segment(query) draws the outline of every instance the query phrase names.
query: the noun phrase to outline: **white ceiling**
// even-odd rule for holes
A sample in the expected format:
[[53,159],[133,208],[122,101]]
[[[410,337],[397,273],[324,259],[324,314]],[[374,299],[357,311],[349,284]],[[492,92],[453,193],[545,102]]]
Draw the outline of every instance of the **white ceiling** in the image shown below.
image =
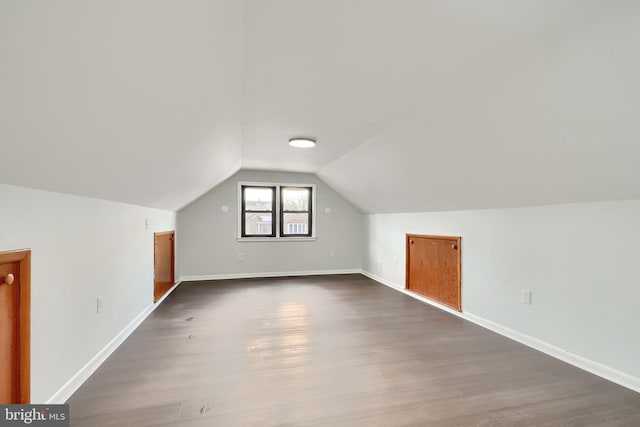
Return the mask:
[[[188,203],[242,168],[313,172],[366,212],[398,212],[523,206],[552,203],[640,198],[640,77],[640,2],[585,0],[476,1],[434,0],[252,0],[108,2],[3,0],[0,6],[0,182],[175,210]],[[291,136],[316,136],[318,147],[304,151],[286,145]]]

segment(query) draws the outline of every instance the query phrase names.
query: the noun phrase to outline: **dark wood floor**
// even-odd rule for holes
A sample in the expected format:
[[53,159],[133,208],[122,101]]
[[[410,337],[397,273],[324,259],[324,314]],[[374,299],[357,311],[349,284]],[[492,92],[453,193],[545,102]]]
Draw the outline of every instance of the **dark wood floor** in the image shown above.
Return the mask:
[[71,426],[412,426],[640,426],[640,395],[434,308],[359,275],[338,276],[187,283],[180,285],[70,399]]

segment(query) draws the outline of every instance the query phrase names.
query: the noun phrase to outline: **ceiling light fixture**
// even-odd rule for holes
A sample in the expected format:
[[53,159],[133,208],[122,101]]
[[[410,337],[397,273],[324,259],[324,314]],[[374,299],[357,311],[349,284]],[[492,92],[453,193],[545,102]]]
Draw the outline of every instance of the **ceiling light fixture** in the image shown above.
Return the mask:
[[316,144],[316,140],[306,137],[298,137],[294,138],[289,139],[289,145],[293,147],[300,148],[313,148]]

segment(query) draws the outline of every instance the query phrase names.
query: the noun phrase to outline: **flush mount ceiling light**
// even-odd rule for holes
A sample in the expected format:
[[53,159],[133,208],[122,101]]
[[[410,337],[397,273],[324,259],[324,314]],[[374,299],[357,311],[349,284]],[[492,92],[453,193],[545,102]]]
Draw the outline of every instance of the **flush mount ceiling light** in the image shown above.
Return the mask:
[[291,138],[289,141],[289,145],[293,147],[300,148],[311,148],[315,146],[317,141],[311,138],[303,137],[297,137],[295,138]]

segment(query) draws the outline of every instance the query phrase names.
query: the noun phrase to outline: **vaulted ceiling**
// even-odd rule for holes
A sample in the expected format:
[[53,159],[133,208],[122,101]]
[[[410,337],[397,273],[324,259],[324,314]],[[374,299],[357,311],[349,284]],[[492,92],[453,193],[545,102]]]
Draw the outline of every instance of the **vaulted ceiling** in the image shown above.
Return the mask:
[[[640,198],[640,2],[585,0],[290,0],[128,1],[88,2],[80,0],[37,1],[3,0],[0,11],[0,182],[173,210],[177,210],[243,168],[313,172],[366,212],[399,212],[524,206],[553,203]],[[317,137],[319,145],[310,151],[290,148],[288,138],[301,135]]]

